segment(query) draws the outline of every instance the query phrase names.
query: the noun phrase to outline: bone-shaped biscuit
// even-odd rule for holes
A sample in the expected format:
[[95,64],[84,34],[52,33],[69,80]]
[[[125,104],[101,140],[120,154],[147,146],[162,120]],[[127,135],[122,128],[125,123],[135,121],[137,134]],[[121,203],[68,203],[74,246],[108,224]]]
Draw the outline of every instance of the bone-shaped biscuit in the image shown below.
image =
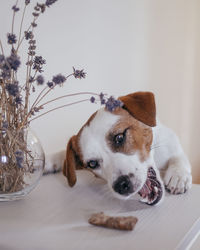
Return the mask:
[[93,225],[105,227],[114,229],[125,230],[133,230],[134,227],[138,220],[137,218],[132,216],[124,217],[113,217],[105,215],[103,212],[99,212],[101,213],[92,214],[88,221],[88,222]]

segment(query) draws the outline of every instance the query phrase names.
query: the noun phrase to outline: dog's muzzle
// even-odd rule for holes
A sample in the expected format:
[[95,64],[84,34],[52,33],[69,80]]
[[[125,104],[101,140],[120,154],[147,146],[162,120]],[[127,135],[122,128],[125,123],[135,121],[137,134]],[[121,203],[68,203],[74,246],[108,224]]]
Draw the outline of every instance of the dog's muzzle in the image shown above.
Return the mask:
[[138,192],[138,183],[136,186],[136,183],[132,182],[130,176],[128,175],[123,175],[118,177],[114,182],[112,187],[115,192],[123,196],[128,196],[133,193],[136,192],[142,197],[141,201],[149,205],[154,205],[158,203],[162,198],[163,194],[163,187],[161,183],[157,177],[156,173],[153,167],[149,167],[147,173],[147,177],[145,182]]
[[115,182],[114,180],[113,187],[114,191],[120,194],[121,195],[128,195],[132,193],[133,193],[134,189],[133,191],[133,185],[131,181],[129,176],[128,175],[124,175],[119,177],[118,178]]

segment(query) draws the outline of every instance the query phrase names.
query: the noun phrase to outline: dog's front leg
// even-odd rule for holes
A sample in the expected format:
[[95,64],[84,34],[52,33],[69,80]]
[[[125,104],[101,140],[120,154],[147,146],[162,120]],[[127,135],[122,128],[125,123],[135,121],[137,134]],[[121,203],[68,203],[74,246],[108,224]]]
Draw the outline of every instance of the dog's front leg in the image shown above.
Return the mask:
[[45,157],[45,165],[44,174],[54,173],[59,172],[62,168],[65,158],[66,152],[64,151],[60,151],[52,154],[50,154]]
[[166,188],[170,193],[174,194],[178,194],[186,192],[190,188],[192,183],[191,168],[189,161],[182,148],[178,138],[174,132],[170,129],[158,122],[158,126],[154,130],[154,140],[152,148],[155,148],[154,152],[156,164],[159,170],[164,170],[163,180]]
[[180,194],[185,192],[190,188],[192,184],[192,180],[191,169],[190,164],[187,158],[184,154],[180,154],[182,155],[175,156],[169,159],[168,163],[168,167],[164,176],[164,183],[167,190],[168,191],[172,194]]

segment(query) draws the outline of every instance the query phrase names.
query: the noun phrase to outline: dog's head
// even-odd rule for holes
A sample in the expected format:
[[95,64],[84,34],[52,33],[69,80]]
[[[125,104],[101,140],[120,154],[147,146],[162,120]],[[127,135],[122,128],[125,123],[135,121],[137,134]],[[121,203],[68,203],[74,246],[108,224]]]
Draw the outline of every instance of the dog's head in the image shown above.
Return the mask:
[[106,180],[114,195],[122,199],[126,199],[138,192],[145,202],[152,205],[158,203],[161,199],[163,193],[162,186],[157,170],[153,167],[154,165],[151,147],[153,138],[152,127],[156,125],[156,112],[154,96],[151,92],[138,92],[118,98],[124,103],[122,107],[110,112],[103,108],[94,113],[87,122],[80,130],[77,135],[73,136],[69,141],[67,147],[66,159],[64,164],[63,171],[68,180],[69,185],[73,187],[76,182],[76,169],[80,169],[84,168],[90,170],[96,175]]

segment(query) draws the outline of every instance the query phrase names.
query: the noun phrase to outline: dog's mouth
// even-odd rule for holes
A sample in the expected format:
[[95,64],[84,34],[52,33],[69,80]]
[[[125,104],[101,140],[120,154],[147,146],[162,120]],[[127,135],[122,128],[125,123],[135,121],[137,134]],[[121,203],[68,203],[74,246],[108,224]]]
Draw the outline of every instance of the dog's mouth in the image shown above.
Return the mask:
[[158,203],[161,199],[163,194],[162,184],[161,186],[160,180],[159,182],[156,175],[156,173],[152,167],[151,166],[148,170],[147,175],[147,179],[141,190],[137,193],[142,197],[141,201],[148,204],[149,205],[154,205]]

